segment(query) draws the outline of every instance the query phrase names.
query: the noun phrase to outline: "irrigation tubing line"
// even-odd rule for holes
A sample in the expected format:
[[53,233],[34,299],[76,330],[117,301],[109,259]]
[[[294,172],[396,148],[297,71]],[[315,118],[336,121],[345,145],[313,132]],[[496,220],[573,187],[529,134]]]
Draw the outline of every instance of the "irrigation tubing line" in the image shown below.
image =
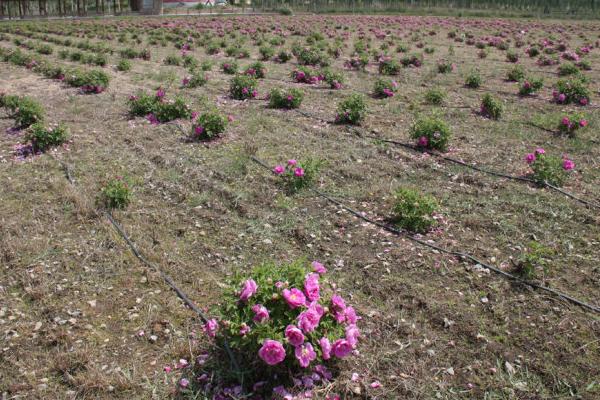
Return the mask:
[[[562,299],[584,308],[585,308],[600,314],[600,307],[585,302],[546,286],[538,284],[534,282],[524,280],[514,275],[490,265],[467,253],[451,250],[429,243],[410,234],[406,231],[403,231],[384,223],[379,222],[365,216],[360,212],[351,208],[340,201],[317,189],[311,188],[310,190],[314,193],[366,222],[386,230],[398,236],[404,237],[421,245],[437,251],[463,259],[469,260],[473,263],[523,285],[549,292]],[[271,170],[271,167],[263,161],[252,155],[251,159],[256,163],[267,170]]]
[[[547,182],[541,182],[528,178],[498,172],[475,166],[451,157],[445,156],[439,153],[420,148],[412,144],[365,134],[361,133],[360,129],[356,127],[349,127],[353,130],[361,137],[367,138],[396,145],[418,152],[424,152],[428,154],[444,160],[488,175],[535,184],[541,185],[564,195],[572,199],[590,207],[600,209],[600,204],[584,199],[575,195]],[[334,122],[323,119],[301,110],[295,109],[298,113],[309,118],[315,119],[328,124],[333,124]],[[371,130],[370,133],[377,133]]]
[[[175,282],[170,275],[166,273],[157,265],[149,261],[142,255],[133,242],[118,222],[114,218],[110,211],[104,211],[103,213],[118,233],[126,243],[136,258],[152,270],[159,274],[164,281],[191,310],[196,313],[203,323],[207,323],[209,319],[204,313]],[[238,363],[231,349],[227,340],[225,338],[223,345],[237,374],[241,377],[240,368]],[[69,167],[67,164],[53,156],[50,157],[60,164],[61,168],[64,172],[67,179],[71,185],[76,185]]]

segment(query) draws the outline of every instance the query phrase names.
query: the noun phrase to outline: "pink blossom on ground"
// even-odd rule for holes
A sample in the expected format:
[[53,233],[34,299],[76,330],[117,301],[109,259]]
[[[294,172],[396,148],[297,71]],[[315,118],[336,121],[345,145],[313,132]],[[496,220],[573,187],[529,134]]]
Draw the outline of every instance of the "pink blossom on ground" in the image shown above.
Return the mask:
[[214,319],[209,319],[204,325],[203,329],[208,336],[214,338],[216,334],[216,332],[218,328],[218,324],[216,320]]

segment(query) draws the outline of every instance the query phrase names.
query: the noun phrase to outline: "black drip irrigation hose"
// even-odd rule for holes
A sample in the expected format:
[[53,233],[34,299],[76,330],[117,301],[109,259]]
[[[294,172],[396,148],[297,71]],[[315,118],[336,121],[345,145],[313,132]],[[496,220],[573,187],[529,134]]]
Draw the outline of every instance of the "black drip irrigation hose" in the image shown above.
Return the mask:
[[[204,313],[189,297],[182,289],[178,287],[174,280],[157,265],[146,259],[140,252],[119,223],[117,222],[109,211],[104,211],[103,213],[118,233],[126,243],[136,258],[152,270],[160,275],[163,280],[190,309],[195,312],[203,323],[207,323],[209,319]],[[234,369],[240,378],[242,376],[239,365],[231,349],[226,338],[222,344],[229,357]],[[65,176],[71,185],[76,185],[72,176],[71,171],[68,165],[55,157],[50,156],[60,164],[61,168],[65,174]]]
[[[350,213],[366,222],[386,230],[398,236],[406,237],[408,239],[421,245],[429,248],[473,263],[523,285],[549,292],[562,299],[589,310],[600,313],[600,307],[585,302],[551,288],[530,281],[524,280],[519,277],[485,263],[470,254],[446,249],[432,244],[415,236],[410,235],[408,231],[403,231],[387,224],[376,221],[351,208],[340,201],[317,189],[311,188],[310,191]],[[271,167],[263,161],[252,155],[251,159],[256,163],[267,170],[271,170]]]
[[[557,187],[547,182],[540,182],[533,179],[503,173],[490,170],[473,165],[467,163],[451,157],[445,156],[437,152],[418,147],[412,144],[365,134],[361,132],[359,128],[355,127],[349,127],[361,137],[379,141],[396,145],[418,152],[423,152],[438,158],[488,175],[534,184],[541,185],[564,195],[589,207],[600,209],[600,204],[578,197],[571,193]],[[328,124],[334,124],[334,122],[323,119],[301,110],[296,109],[298,113],[309,118],[315,119]],[[378,133],[370,129],[369,133]],[[536,125],[531,126],[542,128]]]

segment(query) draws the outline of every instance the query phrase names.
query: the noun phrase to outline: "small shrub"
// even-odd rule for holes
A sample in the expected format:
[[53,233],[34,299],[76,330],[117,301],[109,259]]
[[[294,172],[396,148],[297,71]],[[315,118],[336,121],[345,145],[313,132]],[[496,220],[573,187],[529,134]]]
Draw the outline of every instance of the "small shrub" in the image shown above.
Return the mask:
[[204,60],[200,65],[200,69],[203,71],[211,71],[213,65],[211,61],[207,60]]
[[529,56],[530,57],[535,57],[539,55],[540,53],[540,51],[538,47],[532,46],[527,49],[526,52]]
[[130,61],[126,59],[121,59],[117,65],[117,70],[123,72],[131,70],[131,68],[132,66]]
[[365,70],[369,63],[369,58],[367,54],[359,54],[359,55],[351,58],[344,63],[344,67],[353,70]]
[[538,274],[538,271],[543,271],[544,275],[548,273],[549,262],[548,257],[552,256],[554,252],[549,248],[542,245],[536,242],[530,242],[528,248],[518,259],[514,264],[515,273],[522,277],[523,279],[530,280],[535,279]]
[[387,57],[382,57],[379,62],[378,70],[380,74],[385,75],[397,75],[400,73],[401,65],[395,60],[391,58]]
[[257,61],[248,66],[244,72],[244,74],[251,76],[252,76],[258,79],[262,79],[265,78],[266,72],[266,68],[262,62],[258,61]]
[[519,95],[524,96],[530,95],[535,93],[542,89],[543,85],[543,78],[530,78],[523,81],[520,86],[519,91]]
[[567,134],[571,136],[575,136],[575,132],[588,126],[588,122],[582,114],[578,113],[572,113],[563,116],[558,124],[558,131],[564,134]]
[[254,77],[246,75],[237,75],[230,81],[230,94],[234,99],[239,100],[243,100],[257,97],[257,81]]
[[471,70],[467,75],[465,81],[465,86],[475,89],[480,87],[482,83],[482,78],[478,70]]
[[299,107],[303,101],[304,93],[300,89],[292,88],[285,90],[275,88],[270,91],[269,98],[269,106],[272,108],[294,109]]
[[194,88],[202,86],[206,84],[208,80],[205,74],[200,72],[195,72],[192,76],[184,78],[182,82],[182,86],[189,88]]
[[443,104],[446,98],[446,92],[439,88],[430,88],[425,94],[425,100],[428,104],[435,105],[439,105]]
[[16,125],[20,127],[28,127],[33,124],[43,121],[45,116],[44,108],[41,104],[32,98],[28,97],[22,97],[6,95],[1,97],[2,99],[1,105],[8,108],[13,113],[12,117],[15,121]]
[[339,103],[335,120],[338,123],[346,123],[358,125],[363,120],[366,115],[366,105],[365,100],[363,96],[359,94],[352,94],[347,98],[343,100]]
[[572,63],[563,63],[565,64],[561,64],[558,68],[558,74],[559,76],[578,75],[580,72],[579,68],[574,64]]
[[446,151],[451,135],[451,130],[447,123],[435,116],[431,116],[427,117],[419,118],[412,126],[410,130],[410,136],[417,141],[417,145],[420,147],[442,151]]
[[561,158],[556,156],[546,154],[545,149],[539,148],[532,153],[530,153],[525,156],[525,160],[530,166],[533,171],[532,178],[537,182],[541,184],[547,183],[556,186],[562,186],[568,176],[568,172],[574,169],[575,165],[573,161],[565,157]]
[[515,51],[509,50],[511,51],[507,51],[506,56],[506,60],[509,62],[514,63],[518,62],[519,58],[519,56]]
[[[352,355],[353,350],[357,348],[360,334],[356,312],[335,290],[335,285],[325,277],[326,268],[317,262],[298,261],[284,266],[266,262],[253,268],[249,274],[236,274],[227,284],[222,301],[212,313],[218,318],[209,321],[204,328],[209,337],[214,337],[219,346],[225,340],[229,343],[247,377],[248,382],[263,382],[265,393],[273,391],[272,386],[280,384],[281,379],[299,378],[315,367],[316,371],[328,372],[326,365],[330,366],[340,359]],[[220,392],[206,398],[226,398]],[[218,365],[224,362],[219,358],[208,362]],[[206,372],[214,371],[215,365],[207,365]],[[300,301],[307,304],[301,306]]]
[[273,57],[275,53],[275,49],[273,47],[267,46],[261,46],[259,49],[259,51],[261,55],[261,59],[265,61],[269,60]]
[[320,79],[320,75],[314,70],[310,68],[301,66],[292,72],[292,77],[296,82],[301,83],[313,84],[317,83]]
[[521,65],[517,65],[511,69],[507,74],[507,80],[514,82],[518,82],[522,81],[525,77],[525,72],[522,66]]
[[208,112],[199,116],[192,125],[192,138],[198,140],[209,140],[219,136],[225,130],[227,123],[227,119],[217,112]]
[[39,151],[43,152],[52,147],[58,146],[64,143],[68,138],[69,134],[67,128],[62,125],[54,126],[56,127],[46,128],[43,123],[37,122],[30,127],[25,137],[25,140],[31,142],[33,148],[35,152]]
[[405,67],[413,66],[414,67],[421,67],[423,62],[423,58],[422,55],[417,54],[413,54],[404,57],[400,60],[401,64]]
[[309,159],[301,162],[293,159],[287,161],[286,166],[278,165],[273,168],[273,173],[282,177],[286,188],[291,193],[295,193],[305,188],[313,185],[317,178],[317,175],[321,167],[322,163],[321,161]]
[[394,193],[395,201],[393,209],[393,221],[397,226],[410,231],[418,233],[424,233],[430,230],[436,222],[433,215],[437,208],[437,204],[434,198],[430,196],[422,194],[418,191],[406,188],[400,188]]
[[225,74],[234,75],[237,73],[239,68],[237,62],[233,61],[222,62],[221,67],[222,70]]
[[393,97],[398,90],[398,86],[397,82],[389,79],[378,78],[375,82],[373,92],[374,92],[374,96],[378,98],[382,98]]
[[328,69],[324,69],[322,72],[322,76],[324,81],[329,85],[331,89],[341,89],[344,82],[344,77],[342,73],[332,71],[332,70]]
[[133,59],[138,57],[138,52],[133,49],[129,48],[128,48],[121,50],[119,53],[122,58],[129,59]]
[[437,64],[437,69],[438,73],[442,73],[443,74],[452,72],[455,69],[455,65],[448,60],[439,60]]
[[80,87],[84,93],[101,93],[109,86],[109,76],[105,72],[97,70],[81,71],[75,70],[77,71],[72,71],[71,75],[67,77],[67,81],[71,86]]
[[480,111],[482,115],[492,119],[497,120],[501,117],[503,111],[503,107],[501,101],[495,98],[490,94],[485,94],[482,99],[481,108],[480,106]]
[[325,55],[318,49],[313,47],[308,48],[302,48],[296,56],[300,65],[310,65],[314,66],[316,65],[327,66],[328,62]]
[[177,119],[183,118],[184,119],[190,118],[191,114],[191,110],[182,97],[176,97],[171,100],[161,100],[155,103],[155,107],[153,113],[157,121],[162,123],[171,121]]
[[178,66],[182,64],[182,60],[181,57],[174,55],[169,55],[164,59],[164,63],[165,65],[174,66]]
[[562,104],[577,103],[584,106],[589,104],[590,92],[584,79],[578,78],[570,80],[559,80],[556,85],[553,95],[554,100],[558,103]]
[[278,54],[276,58],[276,61],[280,63],[285,63],[291,60],[292,56],[289,52],[285,50],[281,50]]
[[197,59],[190,55],[186,55],[182,57],[184,67],[190,70],[193,70],[197,68],[199,63]]
[[108,209],[125,209],[129,204],[132,198],[131,191],[127,182],[122,177],[118,177],[110,180],[101,190],[100,203]]

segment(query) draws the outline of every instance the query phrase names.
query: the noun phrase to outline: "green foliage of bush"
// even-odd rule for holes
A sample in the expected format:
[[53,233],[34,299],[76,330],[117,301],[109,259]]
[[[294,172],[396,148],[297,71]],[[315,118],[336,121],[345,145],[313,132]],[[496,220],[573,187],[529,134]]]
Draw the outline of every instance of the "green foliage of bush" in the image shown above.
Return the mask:
[[99,202],[108,209],[125,209],[131,201],[132,195],[129,185],[123,178],[118,177],[110,180],[106,184],[101,190]]
[[498,120],[501,116],[503,112],[503,107],[501,101],[492,96],[492,95],[488,93],[483,96],[480,110],[481,114],[491,119]]
[[230,81],[230,88],[229,92],[232,97],[237,100],[243,100],[252,98],[256,97],[257,93],[256,89],[258,84],[256,78],[246,75],[237,75]]
[[69,133],[66,127],[61,124],[55,127],[47,128],[42,122],[37,122],[31,126],[25,136],[25,140],[31,142],[34,151],[45,151],[50,148],[58,146],[64,143],[68,139]]
[[411,127],[410,132],[410,136],[417,141],[418,145],[421,147],[443,151],[447,151],[447,146],[451,136],[451,130],[448,124],[440,118],[434,115],[432,116],[425,116],[418,119]]
[[219,113],[215,111],[212,111],[201,114],[192,125],[192,138],[199,140],[209,140],[220,136],[225,130],[227,123],[227,119]]
[[338,105],[335,121],[338,123],[346,123],[358,125],[366,117],[367,107],[364,97],[360,94],[355,93],[343,100]]
[[424,233],[430,230],[434,225],[436,221],[432,216],[437,209],[437,203],[433,197],[422,194],[416,190],[405,188],[400,188],[394,192],[395,202],[393,208],[393,215],[392,219],[395,224],[400,227],[407,230],[418,233]]
[[287,89],[283,89],[275,88],[270,91],[269,96],[269,105],[271,108],[286,109],[292,109],[299,108],[302,102],[304,97],[304,93],[299,89],[293,88]]

